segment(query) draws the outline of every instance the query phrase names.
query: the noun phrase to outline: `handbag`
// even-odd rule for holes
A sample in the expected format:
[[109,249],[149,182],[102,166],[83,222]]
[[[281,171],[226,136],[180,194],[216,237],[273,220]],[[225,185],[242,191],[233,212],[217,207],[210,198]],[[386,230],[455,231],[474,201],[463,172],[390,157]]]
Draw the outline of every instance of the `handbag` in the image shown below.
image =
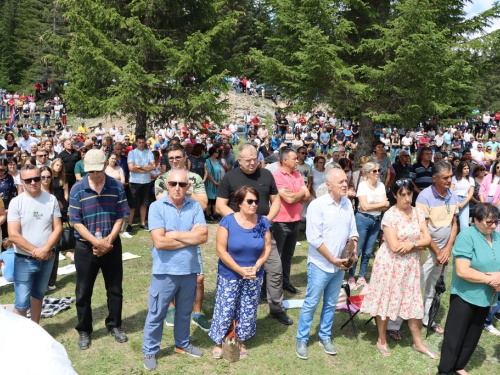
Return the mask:
[[355,242],[353,239],[349,239],[344,247],[340,257],[342,259],[348,259],[344,264],[345,267],[350,268],[354,263],[355,254],[354,253],[355,246]]
[[233,322],[227,332],[227,333],[222,342],[222,355],[224,359],[229,362],[235,362],[239,361],[240,357],[240,346],[236,331],[237,321],[233,319]]
[[355,216],[358,211],[359,203],[359,198],[357,197],[357,193],[361,177],[362,177],[362,174],[361,169],[359,172],[357,181],[355,190],[356,194],[356,195],[354,198],[354,206],[353,208]]
[[63,222],[63,229],[62,234],[57,244],[56,245],[56,250],[57,252],[70,250],[75,248],[76,243],[76,239],[74,235],[74,228],[69,222],[65,222],[64,224]]

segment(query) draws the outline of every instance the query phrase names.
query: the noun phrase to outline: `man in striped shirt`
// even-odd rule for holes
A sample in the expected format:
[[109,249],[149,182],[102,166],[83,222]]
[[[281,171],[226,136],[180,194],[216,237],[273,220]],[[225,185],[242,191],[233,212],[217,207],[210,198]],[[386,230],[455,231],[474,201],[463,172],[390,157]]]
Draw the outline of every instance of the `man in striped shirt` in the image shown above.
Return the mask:
[[122,285],[123,274],[122,255],[122,248],[119,233],[124,217],[129,216],[130,212],[124,188],[120,182],[110,177],[105,175],[106,157],[102,151],[94,149],[87,152],[84,161],[84,170],[89,174],[73,186],[70,193],[69,202],[70,221],[74,224],[76,241],[74,258],[77,276],[76,281],[76,303],[78,322],[75,328],[79,333],[78,347],[82,350],[88,349],[90,345],[90,335],[92,331],[92,321],[91,298],[94,284],[99,271],[102,271],[107,293],[108,316],[105,321],[107,329],[117,342],[127,342],[127,337],[121,328],[122,302],[123,298]]

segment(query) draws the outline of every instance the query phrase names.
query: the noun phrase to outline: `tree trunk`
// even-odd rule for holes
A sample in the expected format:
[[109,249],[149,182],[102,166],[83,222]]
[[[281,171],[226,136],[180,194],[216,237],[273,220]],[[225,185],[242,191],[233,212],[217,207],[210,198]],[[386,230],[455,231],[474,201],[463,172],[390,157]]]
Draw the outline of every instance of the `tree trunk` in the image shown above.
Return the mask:
[[142,135],[146,136],[147,128],[147,115],[145,111],[138,111],[136,114],[135,119],[136,117],[136,122],[135,135]]
[[372,155],[372,144],[374,140],[374,135],[375,125],[371,117],[363,116],[360,118],[359,129],[359,133],[358,144],[355,156],[355,162],[354,164],[356,168],[358,167],[360,158],[363,156],[368,156]]

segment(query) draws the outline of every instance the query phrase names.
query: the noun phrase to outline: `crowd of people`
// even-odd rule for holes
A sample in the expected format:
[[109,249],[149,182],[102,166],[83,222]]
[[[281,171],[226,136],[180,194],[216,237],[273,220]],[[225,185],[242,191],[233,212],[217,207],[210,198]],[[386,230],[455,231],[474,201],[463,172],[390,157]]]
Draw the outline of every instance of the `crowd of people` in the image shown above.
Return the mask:
[[[413,130],[377,128],[371,154],[360,157],[359,168],[353,168],[360,124],[318,110],[307,114],[277,112],[271,127],[261,123],[258,114],[246,113],[243,119],[245,142],[240,142],[236,122],[219,126],[213,123],[181,125],[173,118],[160,129],[151,129],[150,138],[126,132],[121,126],[104,129],[101,123],[91,133],[83,122],[75,131],[69,126],[44,130],[43,135],[25,123],[6,132],[0,151],[0,219],[5,249],[4,269],[12,256],[16,312],[24,316],[30,308],[32,321],[39,322],[43,296],[48,289],[56,289],[57,245],[65,221],[72,223],[75,231],[76,298],[78,345],[83,351],[91,345],[92,323],[91,299],[95,280],[100,270],[105,280],[108,314],[104,324],[119,344],[129,340],[122,327],[123,290],[122,238],[130,238],[137,208],[140,229],[149,231],[152,242],[152,274],[143,340],[144,365],[149,371],[156,367],[164,326],[174,326],[175,352],[201,357],[204,353],[190,341],[190,322],[198,325],[214,341],[213,358],[224,357],[223,342],[229,330],[234,330],[239,340],[239,358],[250,355],[245,342],[256,333],[258,299],[266,299],[271,317],[288,326],[293,324],[283,304],[284,291],[305,297],[297,327],[296,356],[308,359],[308,343],[315,311],[323,297],[318,343],[329,356],[337,354],[331,338],[337,300],[346,275],[351,292],[359,288],[364,296],[361,311],[377,318],[378,337],[375,350],[388,357],[387,337],[400,342],[402,320],[408,320],[415,350],[439,362],[440,374],[466,374],[465,369],[483,330],[500,336],[491,321],[500,309],[495,295],[500,289],[500,234],[495,230],[499,222],[500,183],[496,115],[471,124],[466,121],[435,133],[431,123]],[[211,323],[203,314],[204,274],[200,245],[208,241],[207,222],[218,223],[215,254],[219,257],[214,313]],[[428,315],[437,280],[453,262],[450,308],[444,330]],[[301,291],[293,285],[292,264],[299,231],[304,224],[309,245],[307,265],[307,291]],[[422,324],[444,337],[441,356],[424,344],[421,335]],[[347,242],[354,243],[353,264],[341,256]],[[482,157],[483,147],[495,154],[495,158]],[[370,273],[370,259],[376,257]]]

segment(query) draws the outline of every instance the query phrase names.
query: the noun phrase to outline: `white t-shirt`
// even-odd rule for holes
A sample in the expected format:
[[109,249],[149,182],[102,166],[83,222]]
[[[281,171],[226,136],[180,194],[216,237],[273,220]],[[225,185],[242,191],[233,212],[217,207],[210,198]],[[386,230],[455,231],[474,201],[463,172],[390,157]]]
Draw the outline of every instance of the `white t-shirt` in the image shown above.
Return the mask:
[[[378,181],[375,189],[373,190],[370,189],[367,181],[360,181],[357,191],[357,197],[363,196],[367,196],[367,202],[370,204],[374,204],[383,203],[386,199],[387,195],[386,194],[385,185],[379,181]],[[376,216],[380,215],[382,211],[363,211],[364,213]]]
[[497,189],[498,185],[500,181],[500,177],[496,176],[494,176],[490,185],[490,187],[489,191],[488,196],[494,196]]
[[325,182],[324,177],[324,171],[322,172],[320,172],[315,169],[312,170],[313,177],[313,181],[312,188],[315,193],[321,184]]
[[478,151],[478,150],[473,148],[471,151],[471,157],[479,161],[483,161],[484,159],[484,152],[482,151]]
[[406,136],[402,138],[401,142],[403,146],[407,147],[411,146],[412,140],[410,137],[406,137]]
[[31,143],[36,143],[37,145],[41,142],[38,139],[30,136],[26,139],[23,137],[20,138],[17,142],[17,143],[21,149],[21,151],[30,151],[30,147]]
[[470,133],[464,133],[463,136],[465,142],[470,142],[470,141],[472,134]]
[[475,185],[474,179],[470,177],[468,178],[462,178],[458,181],[454,175],[452,179],[452,184],[453,184],[455,188],[455,192],[458,196],[462,196],[466,197],[469,193],[470,187],[474,187]]
[[62,136],[67,140],[67,139],[71,139],[71,138],[73,134],[71,129],[67,130],[69,131],[63,130],[61,133]]
[[115,127],[116,128],[111,127],[109,131],[109,134],[113,137],[117,132],[118,134],[118,129]]

